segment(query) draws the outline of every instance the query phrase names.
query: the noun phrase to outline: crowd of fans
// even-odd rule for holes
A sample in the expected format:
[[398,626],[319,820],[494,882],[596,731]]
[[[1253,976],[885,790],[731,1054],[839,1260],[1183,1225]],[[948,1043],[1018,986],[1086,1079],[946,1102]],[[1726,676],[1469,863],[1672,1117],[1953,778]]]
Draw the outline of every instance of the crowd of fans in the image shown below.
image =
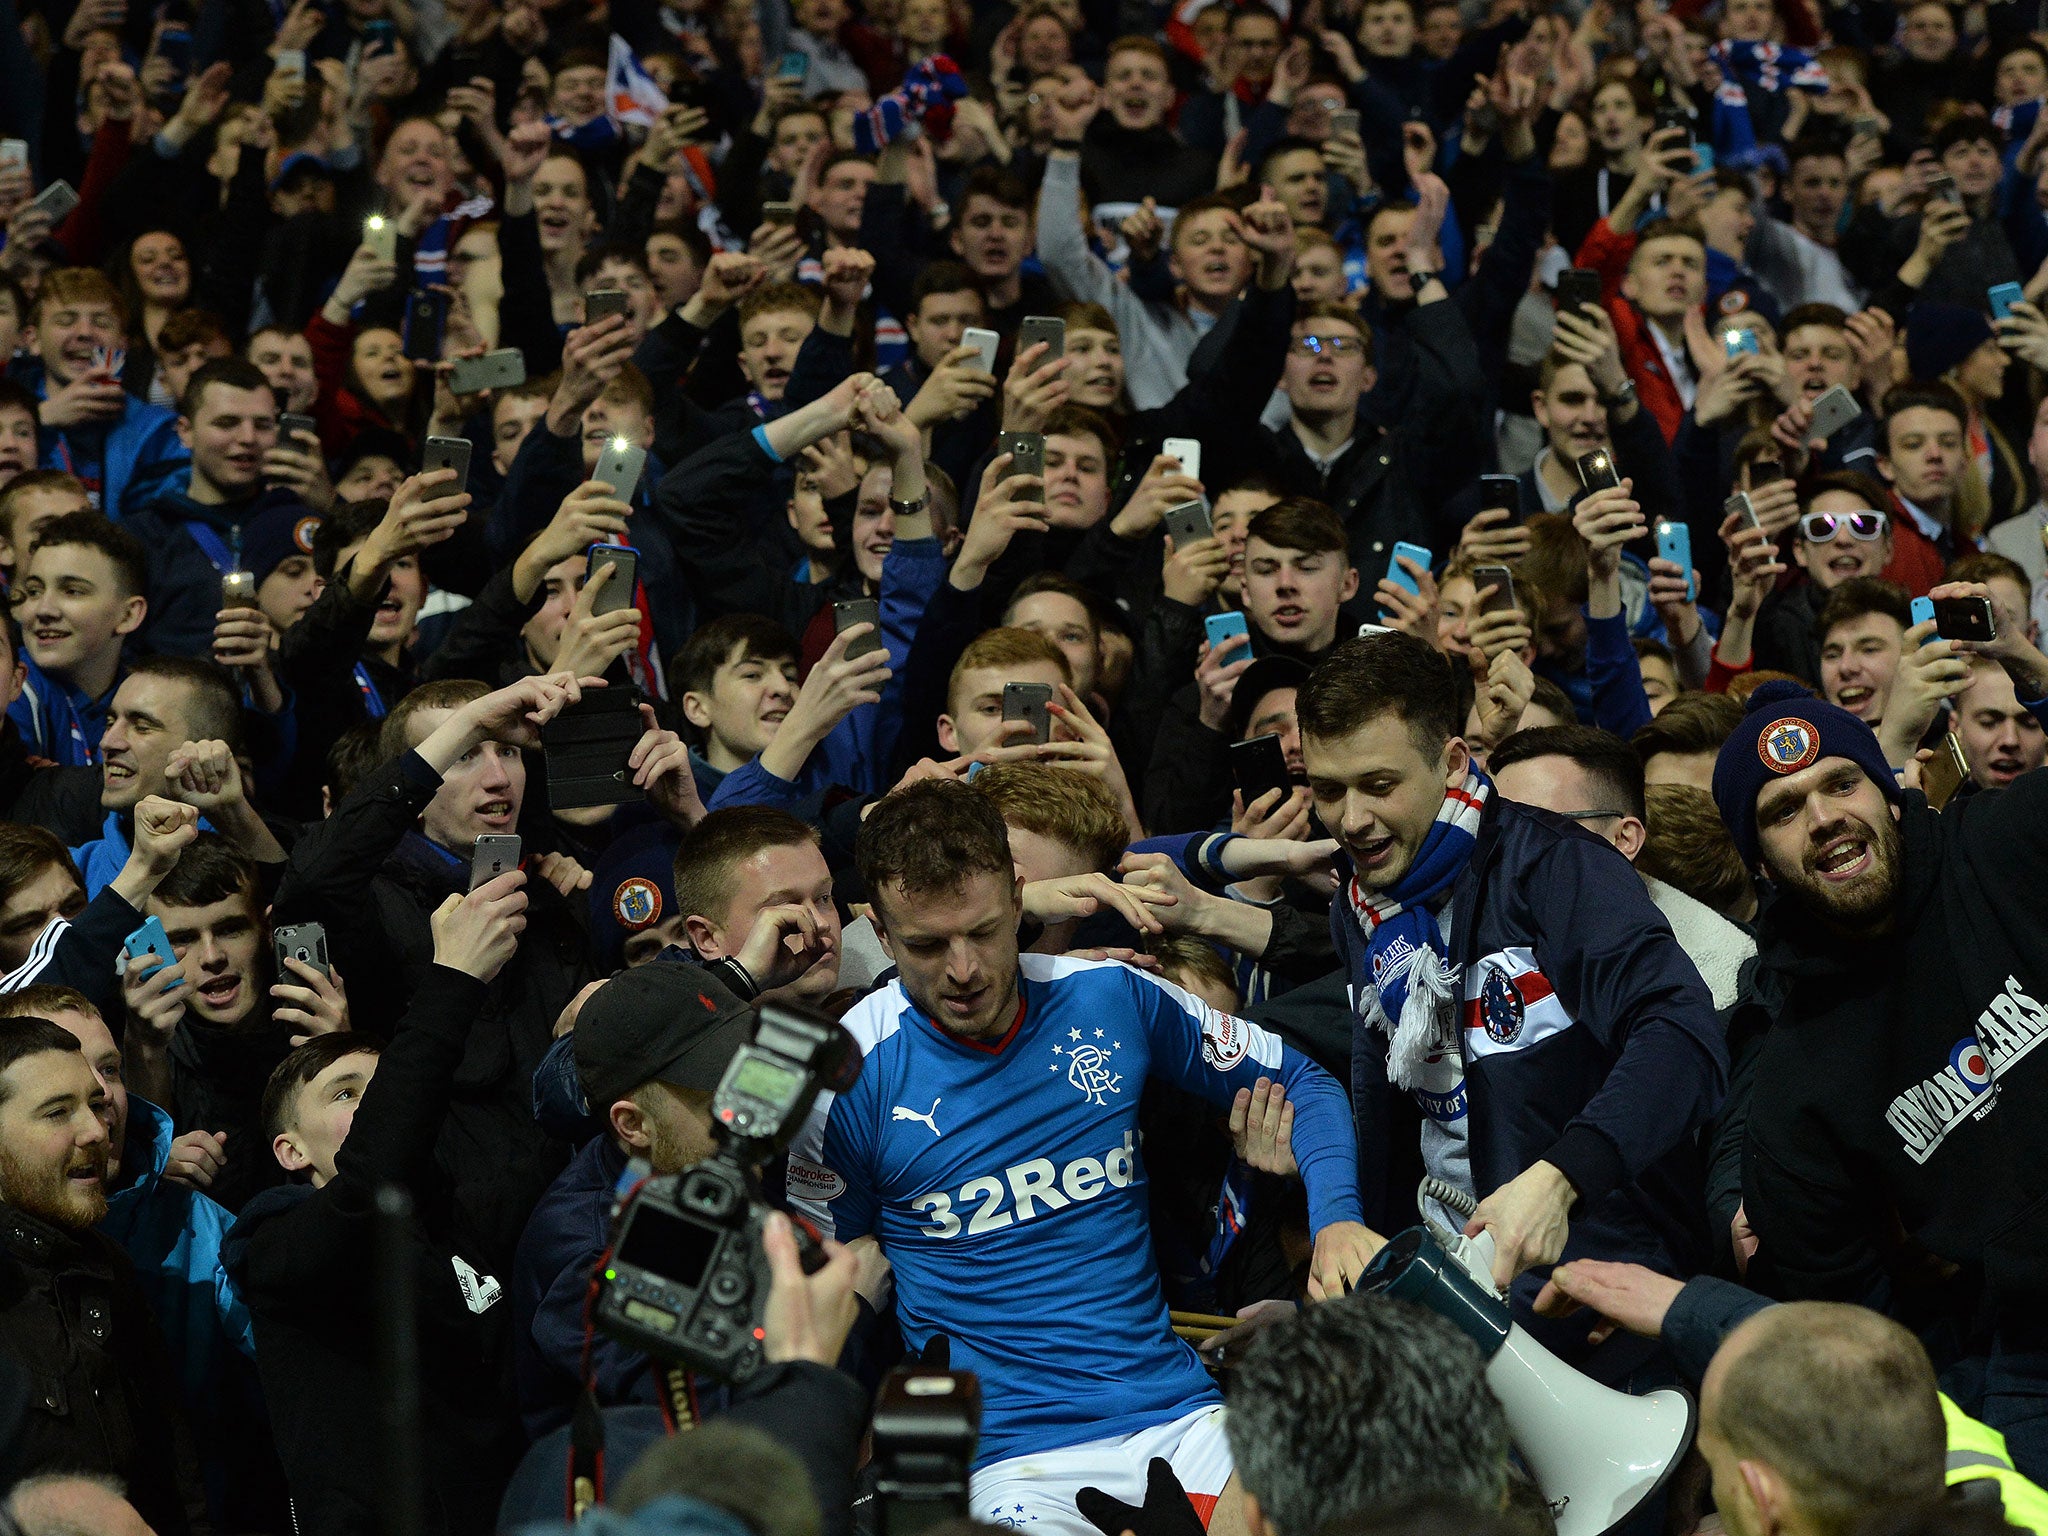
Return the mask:
[[[594,1531],[800,1536],[891,1528],[865,1436],[877,1387],[905,1359],[980,1380],[969,1517],[1046,1536],[1551,1531],[1570,1490],[1543,1486],[1464,1331],[1370,1283],[1386,1238],[1421,1223],[1490,1274],[1516,1321],[1571,1368],[1622,1392],[1697,1392],[1697,1442],[1626,1530],[1807,1536],[2048,1528],[2048,928],[2048,653],[2048,13],[2034,0],[592,0],[0,0],[0,578],[7,592],[0,806],[0,1505],[21,1533],[480,1533],[579,1517]],[[735,1385],[679,1371],[593,1326],[618,1192],[714,1155],[713,1095],[764,1001],[840,1020],[862,1064],[768,1168],[763,1367]]]

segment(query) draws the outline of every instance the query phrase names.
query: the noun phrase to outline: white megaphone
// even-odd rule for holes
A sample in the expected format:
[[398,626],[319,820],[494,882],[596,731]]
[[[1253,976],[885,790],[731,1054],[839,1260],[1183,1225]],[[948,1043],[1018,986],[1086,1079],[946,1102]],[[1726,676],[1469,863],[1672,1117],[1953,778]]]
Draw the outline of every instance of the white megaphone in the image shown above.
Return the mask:
[[1513,1321],[1508,1303],[1492,1286],[1490,1233],[1470,1242],[1458,1238],[1455,1258],[1421,1226],[1391,1238],[1358,1281],[1356,1287],[1416,1303],[1454,1323],[1477,1344],[1487,1361],[1486,1382],[1503,1406],[1513,1442],[1552,1508],[1559,1536],[1599,1536],[1618,1525],[1663,1485],[1692,1441],[1697,1413],[1691,1394],[1673,1387],[1636,1397],[1605,1387],[1566,1365]]

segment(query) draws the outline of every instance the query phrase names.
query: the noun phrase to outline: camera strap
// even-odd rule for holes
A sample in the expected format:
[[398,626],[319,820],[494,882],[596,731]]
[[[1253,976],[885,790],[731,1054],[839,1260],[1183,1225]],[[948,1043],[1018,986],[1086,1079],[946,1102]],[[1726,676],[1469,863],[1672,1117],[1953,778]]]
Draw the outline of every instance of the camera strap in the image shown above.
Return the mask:
[[571,1523],[578,1521],[593,1507],[602,1502],[604,1494],[603,1470],[605,1439],[602,1413],[588,1380],[577,1396],[572,1415],[568,1477],[568,1518]]
[[677,1365],[658,1373],[658,1384],[662,1397],[662,1406],[672,1432],[679,1433],[696,1428],[702,1422],[693,1373]]

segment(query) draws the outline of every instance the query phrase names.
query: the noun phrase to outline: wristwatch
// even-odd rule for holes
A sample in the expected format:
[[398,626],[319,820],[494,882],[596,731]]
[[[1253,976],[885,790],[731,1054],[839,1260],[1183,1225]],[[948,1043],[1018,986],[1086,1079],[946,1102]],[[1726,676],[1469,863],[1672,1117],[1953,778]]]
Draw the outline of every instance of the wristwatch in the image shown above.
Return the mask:
[[1417,292],[1430,283],[1440,279],[1441,274],[1424,267],[1411,267],[1407,270],[1412,289]]
[[1633,379],[1625,378],[1621,385],[1611,393],[1602,393],[1599,398],[1602,405],[1610,410],[1636,402],[1637,392]]
[[914,500],[899,500],[892,495],[889,499],[889,509],[894,516],[908,518],[922,515],[928,508],[930,501],[929,490]]

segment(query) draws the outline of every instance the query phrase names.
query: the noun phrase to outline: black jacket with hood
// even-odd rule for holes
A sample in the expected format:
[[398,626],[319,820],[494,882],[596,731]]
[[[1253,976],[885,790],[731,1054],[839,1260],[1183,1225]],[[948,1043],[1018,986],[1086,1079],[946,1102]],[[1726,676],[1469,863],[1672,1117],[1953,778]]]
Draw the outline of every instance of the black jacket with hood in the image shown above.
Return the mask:
[[1959,1268],[1935,1302],[1969,1336],[1983,1326],[2041,1340],[2040,1298],[2048,1292],[2048,1056],[2035,1054],[2048,1029],[2048,777],[2036,771],[2003,790],[1959,797],[1939,816],[1909,790],[1899,817],[1901,872],[1890,925],[1874,938],[1847,938],[1829,929],[1793,898],[1772,904],[1762,936],[1764,959],[1784,981],[1787,1001],[1758,1061],[1744,1169],[1745,1212],[1760,1241],[1753,1282],[1778,1297],[1839,1299],[1911,1312],[1894,1285],[1896,1263],[1915,1249]]

